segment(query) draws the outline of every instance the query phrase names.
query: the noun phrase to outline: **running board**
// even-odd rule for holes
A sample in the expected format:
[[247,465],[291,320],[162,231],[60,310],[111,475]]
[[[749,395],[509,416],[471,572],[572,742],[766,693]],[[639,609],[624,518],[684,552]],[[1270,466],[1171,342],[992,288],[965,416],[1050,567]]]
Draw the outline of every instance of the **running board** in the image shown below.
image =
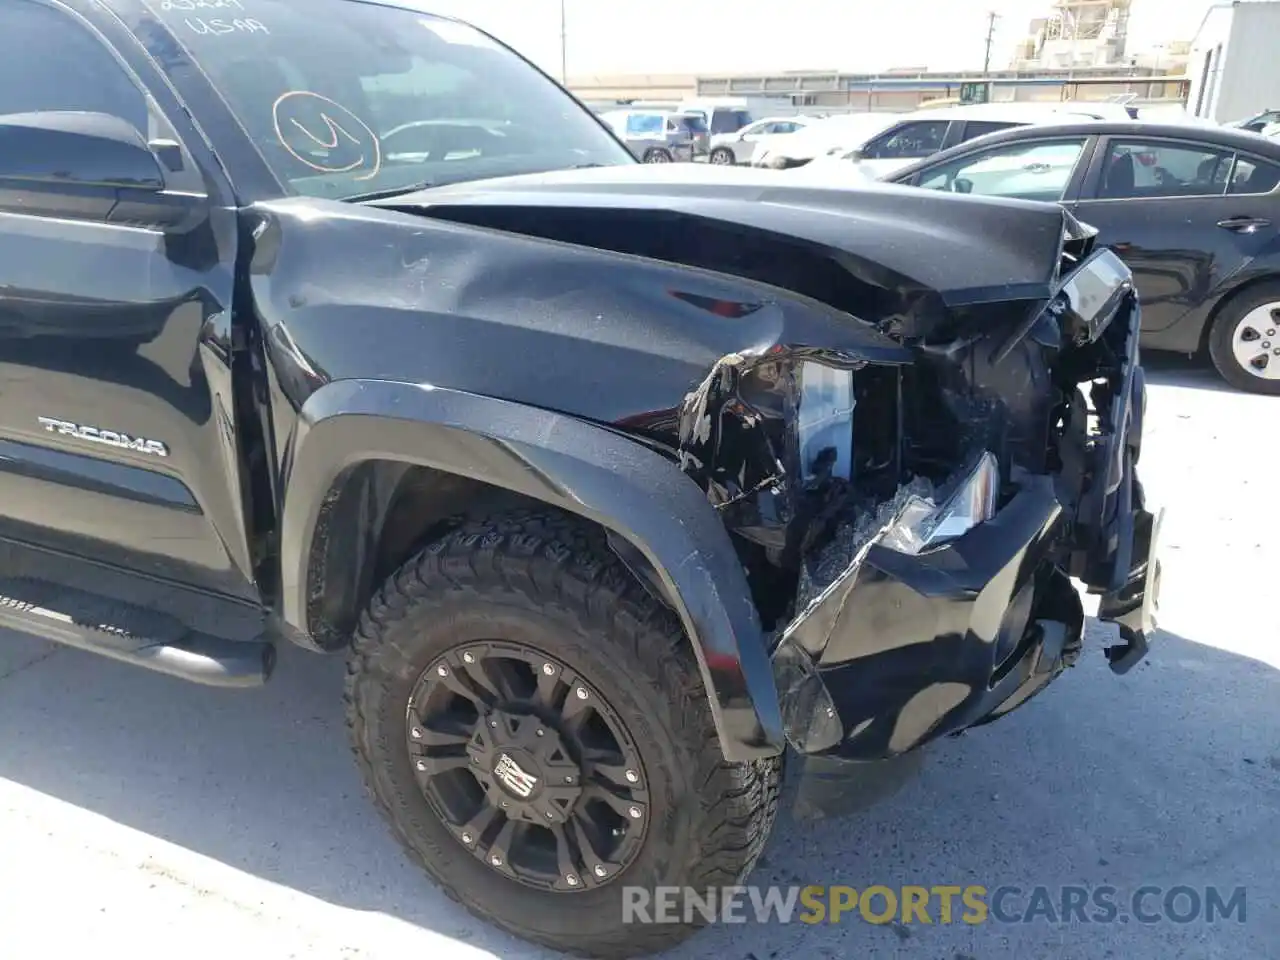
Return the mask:
[[198,632],[171,615],[64,585],[36,579],[0,577],[0,626],[197,683],[213,686],[239,688],[264,684],[275,665],[275,646],[269,642],[232,640]]

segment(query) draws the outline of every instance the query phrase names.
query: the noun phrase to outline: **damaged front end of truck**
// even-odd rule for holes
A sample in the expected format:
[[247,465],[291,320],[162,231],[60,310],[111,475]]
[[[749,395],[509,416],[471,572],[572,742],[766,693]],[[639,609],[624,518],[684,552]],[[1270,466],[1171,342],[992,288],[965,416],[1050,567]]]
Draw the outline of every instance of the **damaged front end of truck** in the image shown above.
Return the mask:
[[1137,347],[1139,308],[1128,271],[1112,252],[1094,248],[1092,231],[1069,220],[1051,296],[963,303],[883,321],[880,330],[904,346],[911,359],[889,363],[811,344],[778,343],[722,357],[678,411],[680,467],[700,485],[735,541],[765,626],[787,740],[802,755],[871,761],[899,756],[941,736],[998,718],[1028,700],[1075,661],[1081,650],[1085,614],[1073,579],[1101,598],[1099,615],[1119,626],[1119,641],[1106,651],[1114,671],[1125,672],[1146,653],[1158,587],[1157,518],[1147,511],[1136,474],[1145,394]]
[[[1158,519],[1147,508],[1137,474],[1146,391],[1138,355],[1139,306],[1129,270],[1064,208],[878,185],[846,190],[782,184],[766,172],[636,164],[449,185],[373,204],[414,216],[402,221],[375,210],[365,216],[359,297],[391,305],[379,316],[396,343],[424,345],[381,356],[380,380],[418,379],[578,420],[641,444],[662,463],[625,481],[648,491],[684,474],[697,507],[635,492],[620,515],[579,491],[597,456],[616,470],[620,455],[586,449],[546,495],[614,523],[610,543],[654,594],[679,612],[700,661],[726,756],[744,760],[788,743],[803,755],[860,761],[896,758],[942,736],[1000,717],[1038,693],[1080,655],[1085,620],[1078,585],[1098,597],[1098,615],[1120,634],[1107,653],[1114,671],[1125,672],[1147,652],[1158,585]],[[277,274],[340,277],[353,232],[313,217],[288,223]],[[469,344],[492,333],[495,348],[477,365],[444,348],[464,322]],[[550,425],[521,432],[550,443]]]

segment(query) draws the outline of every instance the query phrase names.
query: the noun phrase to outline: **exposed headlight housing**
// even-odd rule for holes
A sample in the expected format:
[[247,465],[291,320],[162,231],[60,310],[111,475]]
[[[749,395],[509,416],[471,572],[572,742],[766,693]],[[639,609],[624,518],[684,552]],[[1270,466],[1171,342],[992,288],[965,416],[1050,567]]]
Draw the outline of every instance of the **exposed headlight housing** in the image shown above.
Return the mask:
[[999,490],[999,469],[997,457],[985,450],[951,485],[951,491],[938,506],[932,499],[911,495],[900,511],[896,521],[886,532],[881,541],[882,546],[905,554],[916,555],[928,548],[957,539],[979,524],[995,517]]
[[821,474],[848,479],[852,477],[853,418],[855,405],[853,373],[807,360],[800,365],[798,372],[799,390],[796,433],[801,476],[806,484]]

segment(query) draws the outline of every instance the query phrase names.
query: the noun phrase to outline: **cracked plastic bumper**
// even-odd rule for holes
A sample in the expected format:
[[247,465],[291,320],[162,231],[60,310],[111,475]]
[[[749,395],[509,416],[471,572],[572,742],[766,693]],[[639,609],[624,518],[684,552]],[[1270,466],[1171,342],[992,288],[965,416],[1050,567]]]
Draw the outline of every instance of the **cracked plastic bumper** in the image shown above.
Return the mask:
[[944,546],[915,557],[873,545],[860,564],[852,564],[818,603],[788,627],[772,656],[788,742],[801,753],[855,760],[875,760],[901,755],[936,738],[1003,715],[1044,688],[1079,652],[1084,617],[1078,594],[1053,560],[1061,545],[1064,510],[1048,477],[1035,477],[993,518]]

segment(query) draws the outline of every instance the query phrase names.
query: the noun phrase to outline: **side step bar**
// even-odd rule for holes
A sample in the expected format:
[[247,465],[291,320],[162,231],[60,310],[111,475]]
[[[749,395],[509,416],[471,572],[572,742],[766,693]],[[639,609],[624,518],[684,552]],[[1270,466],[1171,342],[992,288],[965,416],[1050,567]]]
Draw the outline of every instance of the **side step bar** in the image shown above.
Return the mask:
[[239,688],[265,684],[275,665],[275,644],[261,640],[237,641],[197,632],[172,615],[67,586],[35,579],[0,577],[0,626],[204,685]]

